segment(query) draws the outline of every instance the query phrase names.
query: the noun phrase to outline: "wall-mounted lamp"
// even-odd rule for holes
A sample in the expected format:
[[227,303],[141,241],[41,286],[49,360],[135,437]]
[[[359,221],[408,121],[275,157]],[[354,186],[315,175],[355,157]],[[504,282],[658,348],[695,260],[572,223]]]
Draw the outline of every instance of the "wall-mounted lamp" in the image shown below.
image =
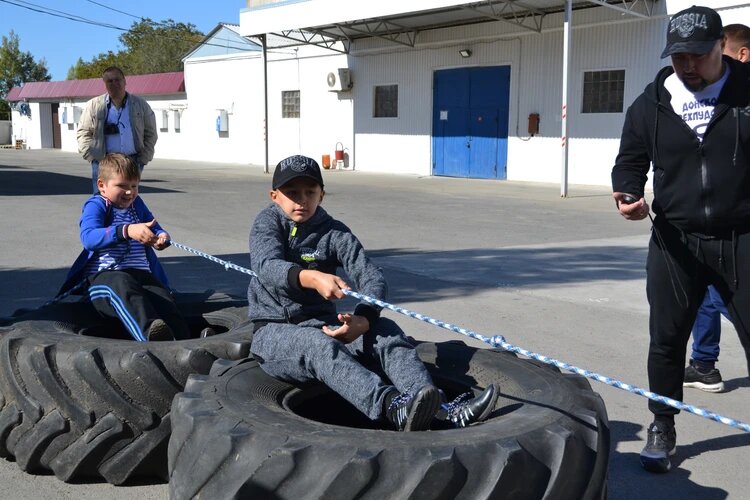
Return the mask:
[[463,58],[467,58],[471,57],[472,53],[473,52],[469,49],[463,49],[459,51],[459,53]]

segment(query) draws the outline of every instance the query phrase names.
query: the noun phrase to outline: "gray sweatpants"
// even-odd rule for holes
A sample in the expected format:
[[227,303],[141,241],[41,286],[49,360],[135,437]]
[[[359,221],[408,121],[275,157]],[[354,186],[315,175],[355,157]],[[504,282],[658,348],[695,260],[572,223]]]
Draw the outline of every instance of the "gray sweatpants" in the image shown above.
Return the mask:
[[[425,385],[432,384],[430,375],[400,328],[394,321],[381,317],[367,333],[351,343],[346,344],[327,335],[321,329],[324,324],[339,325],[338,321],[333,316],[329,322],[314,319],[298,324],[270,323],[255,332],[251,349],[264,371],[275,378],[289,382],[321,381],[374,421],[383,416],[384,395],[394,386],[401,393],[408,392],[413,394]],[[375,363],[390,378],[391,385],[364,365]]]

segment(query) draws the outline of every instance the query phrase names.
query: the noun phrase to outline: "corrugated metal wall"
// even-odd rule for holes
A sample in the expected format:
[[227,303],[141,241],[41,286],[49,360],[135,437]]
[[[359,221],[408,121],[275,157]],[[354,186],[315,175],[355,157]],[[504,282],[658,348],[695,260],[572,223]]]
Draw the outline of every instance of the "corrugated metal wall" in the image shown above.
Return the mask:
[[[501,22],[426,32],[421,35],[416,49],[388,48],[381,40],[358,43],[349,61],[357,82],[354,91],[354,121],[357,167],[363,170],[431,175],[431,153],[432,74],[435,70],[455,67],[511,65],[511,91],[509,117],[508,179],[553,182],[559,182],[561,159],[560,134],[560,110],[562,90],[562,19],[560,15],[546,17],[544,34],[531,33]],[[625,108],[633,100],[662,65],[659,56],[664,40],[664,20],[626,20],[609,9],[595,8],[574,13],[569,95],[570,182],[608,185],[611,166],[616,154],[624,113],[580,114],[583,74],[585,70],[626,69]],[[399,118],[372,118],[374,85],[399,84]],[[536,137],[526,137],[528,113],[539,113],[541,117],[540,132]],[[461,58],[457,51],[464,48],[472,49],[472,56],[467,59]],[[585,27],[594,23],[609,23],[604,25]]]

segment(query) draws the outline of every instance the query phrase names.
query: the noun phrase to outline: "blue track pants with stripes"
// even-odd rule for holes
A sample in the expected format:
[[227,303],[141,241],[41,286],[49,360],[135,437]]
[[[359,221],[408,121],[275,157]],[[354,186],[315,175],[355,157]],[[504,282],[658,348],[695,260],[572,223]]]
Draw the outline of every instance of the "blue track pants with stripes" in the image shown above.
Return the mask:
[[162,319],[169,325],[177,340],[190,338],[188,327],[170,292],[149,271],[138,269],[125,269],[121,270],[106,270],[89,277],[90,283],[88,293],[92,303],[97,312],[104,317],[119,320],[123,325],[126,333],[125,337],[140,341],[146,341],[148,328],[155,319]]

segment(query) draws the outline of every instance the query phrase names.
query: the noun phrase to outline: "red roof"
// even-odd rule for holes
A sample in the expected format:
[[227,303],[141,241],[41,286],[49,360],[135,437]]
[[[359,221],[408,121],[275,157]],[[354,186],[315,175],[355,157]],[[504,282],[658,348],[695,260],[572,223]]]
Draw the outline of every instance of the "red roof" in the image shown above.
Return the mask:
[[13,87],[8,93],[5,100],[9,102],[15,102],[20,100],[19,97],[18,97],[21,91],[21,87]]
[[[48,82],[29,82],[20,87],[13,87],[6,98],[7,101],[13,102],[28,99],[90,98],[99,95],[104,94],[106,90],[102,78],[58,81]],[[127,91],[137,95],[162,95],[185,93],[184,72],[172,72],[155,74],[126,76],[126,87]]]

